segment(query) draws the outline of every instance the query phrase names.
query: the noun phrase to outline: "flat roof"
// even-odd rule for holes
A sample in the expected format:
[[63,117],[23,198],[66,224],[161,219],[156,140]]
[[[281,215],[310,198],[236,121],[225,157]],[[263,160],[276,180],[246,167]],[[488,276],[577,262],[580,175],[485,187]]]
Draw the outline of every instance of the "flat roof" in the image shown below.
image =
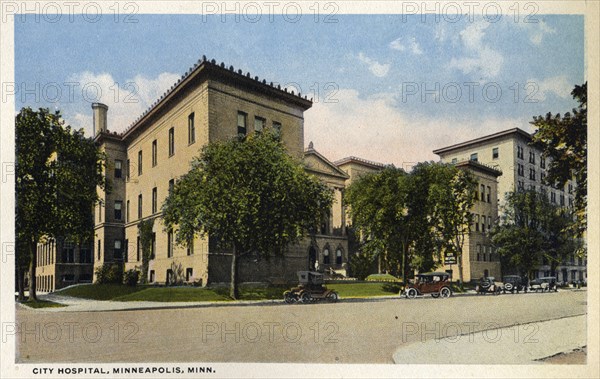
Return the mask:
[[513,134],[521,135],[522,136],[530,141],[532,140],[532,135],[526,132],[519,128],[512,128],[507,130],[488,135],[449,146],[440,148],[432,151],[436,154],[444,153],[473,145],[479,143],[489,141],[503,137]]

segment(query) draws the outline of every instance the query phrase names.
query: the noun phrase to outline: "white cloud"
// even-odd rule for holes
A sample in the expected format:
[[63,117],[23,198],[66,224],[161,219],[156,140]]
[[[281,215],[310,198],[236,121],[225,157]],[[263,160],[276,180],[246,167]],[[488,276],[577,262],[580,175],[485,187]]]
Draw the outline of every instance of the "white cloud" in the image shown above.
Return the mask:
[[[416,55],[421,55],[423,52],[419,44],[416,40],[417,39],[413,37],[408,40],[408,46],[411,52]],[[389,46],[392,49],[400,51],[405,51],[407,47],[403,44],[402,39],[404,38],[400,37],[390,43]]]
[[529,87],[526,87],[527,93],[531,98],[533,100],[543,101],[546,100],[548,94],[553,94],[561,98],[566,99],[570,98],[573,85],[573,83],[569,81],[566,75],[560,75],[541,80],[533,79],[528,80]]
[[395,104],[395,95],[390,93],[382,93],[362,99],[358,92],[352,89],[341,89],[336,96],[338,103],[315,103],[313,107],[305,113],[305,142],[313,141],[315,148],[329,159],[334,160],[349,156],[356,156],[384,163],[392,163],[399,167],[405,167],[420,161],[440,159],[432,151],[439,148],[514,127],[528,128],[527,121],[515,119],[487,119],[483,122],[476,120],[463,121],[446,118],[435,118],[405,114]]
[[463,72],[463,74],[472,74],[478,76],[478,79],[489,78],[497,76],[501,71],[504,60],[503,55],[498,51],[483,43],[483,39],[487,28],[491,24],[487,22],[474,22],[460,32],[460,37],[463,45],[467,53],[467,56],[451,59],[449,65],[450,69],[457,69]]
[[546,35],[556,33],[556,30],[550,26],[543,20],[538,20],[538,23],[518,23],[519,26],[526,29],[528,31],[530,40],[534,45],[540,45]]
[[[153,78],[138,75],[119,84],[109,73],[94,73],[87,71],[72,75],[67,81],[78,83],[78,87],[82,89],[82,95],[87,102],[101,102],[109,106],[108,117],[108,130],[118,132],[122,132],[172,85],[177,81],[179,75],[172,73],[162,73]],[[93,125],[91,108],[87,107],[84,113],[66,114],[65,118],[75,129],[84,128],[86,134],[91,135]]]
[[359,60],[367,65],[372,74],[378,77],[385,77],[388,73],[390,68],[390,64],[382,64],[373,59],[368,57],[361,52],[357,55]]

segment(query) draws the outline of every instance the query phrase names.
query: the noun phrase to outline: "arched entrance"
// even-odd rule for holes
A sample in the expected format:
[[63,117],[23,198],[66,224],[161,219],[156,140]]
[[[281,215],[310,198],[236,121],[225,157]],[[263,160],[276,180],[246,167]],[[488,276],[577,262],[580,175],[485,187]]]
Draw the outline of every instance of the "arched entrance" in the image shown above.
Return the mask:
[[316,267],[315,266],[317,259],[317,251],[315,247],[311,245],[309,249],[309,259],[308,270],[311,271],[315,271]]

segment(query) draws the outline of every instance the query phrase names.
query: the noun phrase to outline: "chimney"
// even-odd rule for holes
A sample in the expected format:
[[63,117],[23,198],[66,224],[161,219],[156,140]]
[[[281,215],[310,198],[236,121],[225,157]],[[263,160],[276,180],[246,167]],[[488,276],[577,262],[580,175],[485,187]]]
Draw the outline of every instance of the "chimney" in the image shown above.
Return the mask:
[[93,118],[94,136],[98,135],[102,132],[107,132],[107,116],[108,106],[104,104],[100,103],[92,103],[93,114]]

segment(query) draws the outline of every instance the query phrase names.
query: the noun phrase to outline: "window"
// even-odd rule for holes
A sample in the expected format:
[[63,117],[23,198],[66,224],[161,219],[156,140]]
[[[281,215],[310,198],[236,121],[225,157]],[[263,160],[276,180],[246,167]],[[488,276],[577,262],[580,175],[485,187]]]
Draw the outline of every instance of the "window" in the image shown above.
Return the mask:
[[98,203],[98,221],[101,222],[102,222],[102,201],[101,199]]
[[546,167],[546,160],[544,156],[541,156],[540,159],[540,167],[543,169],[547,168]]
[[101,240],[98,240],[97,243],[97,259],[100,260],[101,256]]
[[338,248],[336,252],[336,264],[341,265],[342,263],[342,253],[341,249]]
[[169,182],[168,186],[169,190],[169,194],[171,194],[174,188],[174,179],[170,179]]
[[541,172],[540,177],[542,183],[545,184],[546,184],[545,179],[546,181],[546,176],[545,172]]
[[64,263],[74,263],[74,243],[70,241],[65,241],[63,245],[62,254],[62,259]]
[[188,144],[191,144],[195,143],[195,130],[194,117],[194,113],[192,112],[188,117]]
[[530,167],[529,175],[529,179],[531,180],[535,180],[536,178],[536,174],[535,169],[531,168]]
[[274,134],[277,136],[281,136],[282,126],[283,125],[279,122],[273,121],[272,127],[273,125]]
[[139,194],[138,197],[138,219],[141,219],[142,217],[142,204],[143,206],[142,199],[142,194]]
[[169,152],[169,157],[173,156],[175,152],[174,132],[174,128],[172,126],[169,130],[168,134],[169,144],[169,149],[168,154]]
[[122,241],[118,239],[116,240],[114,240],[114,245],[113,256],[115,260],[122,260]]
[[256,133],[260,133],[263,131],[265,124],[265,119],[260,117],[255,116],[254,125],[254,130]]
[[122,201],[115,201],[114,208],[114,219],[117,220],[121,220],[122,216]]
[[151,283],[153,283],[155,280],[155,270],[150,270],[149,281]]
[[535,164],[535,153],[534,151],[530,151],[529,154],[529,163]]
[[456,164],[458,160],[457,158],[453,158],[451,161],[452,164]]
[[568,193],[571,194],[573,193],[573,186],[572,184],[568,184]]
[[487,195],[486,193],[487,198],[487,202],[490,203],[491,203],[491,187],[489,186],[487,186]]
[[500,148],[496,147],[492,149],[492,159],[498,159],[499,157],[499,149]]
[[485,201],[485,185],[481,184],[480,187],[480,195],[481,197],[480,196],[481,201]]
[[151,242],[151,247],[150,258],[153,259],[155,258],[156,246],[156,233],[154,232],[152,233]]
[[138,153],[138,175],[142,175],[142,161],[143,155],[141,149]]
[[193,278],[193,268],[186,268],[186,281],[190,282],[189,281]]
[[522,190],[520,191],[524,190],[524,181],[518,181],[518,190]]
[[480,217],[479,215],[475,215],[475,231],[479,231],[479,227]]
[[565,197],[562,193],[560,196],[560,204],[561,206],[565,206]]
[[168,237],[167,244],[168,242],[167,249],[167,257],[169,258],[173,256],[173,231],[169,231],[168,233]]
[[124,221],[129,222],[130,220],[130,202],[131,201],[127,200],[126,205],[126,220]]
[[140,236],[137,236],[136,251],[136,261],[140,262],[141,252],[141,243]]
[[247,131],[246,122],[247,118],[247,114],[243,112],[239,111],[238,110],[237,119],[237,133],[242,135],[246,135]]
[[492,217],[490,216],[488,216],[488,230],[492,228]]
[[129,181],[130,175],[130,160],[128,159],[126,163],[126,180]]
[[473,161],[477,162],[478,160],[478,154],[476,153],[474,153],[470,155],[470,160]]
[[523,159],[524,153],[524,149],[519,144],[517,147],[517,158],[522,159]]
[[481,218],[481,230],[484,234],[486,230],[486,216],[482,215]]
[[518,175],[520,176],[524,176],[524,166],[522,164],[518,164]]
[[187,248],[187,255],[189,256],[194,254],[194,240],[193,238],[188,241]]
[[551,194],[551,201],[552,203],[556,203],[556,196],[555,192],[552,191]]
[[79,254],[80,252],[80,263],[92,263],[92,257],[90,245],[86,243],[80,247]]
[[157,211],[157,187],[154,187],[152,190],[152,214],[155,214]]
[[323,263],[326,264],[330,264],[330,258],[329,249],[325,248],[323,252]]
[[152,167],[155,167],[157,164],[157,140],[154,140],[152,143]]
[[120,160],[115,160],[115,164],[114,177],[117,178],[121,178],[122,176],[122,161]]

